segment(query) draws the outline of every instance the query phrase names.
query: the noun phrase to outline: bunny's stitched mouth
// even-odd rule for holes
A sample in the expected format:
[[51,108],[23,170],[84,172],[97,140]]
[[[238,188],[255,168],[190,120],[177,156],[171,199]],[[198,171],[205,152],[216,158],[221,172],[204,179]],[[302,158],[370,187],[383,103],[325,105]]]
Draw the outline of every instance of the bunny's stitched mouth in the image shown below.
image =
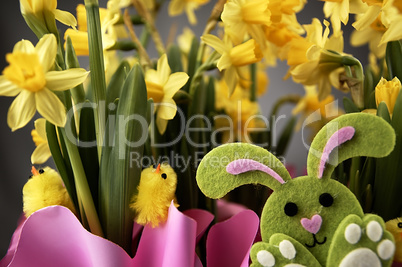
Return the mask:
[[317,240],[317,238],[315,234],[313,234],[313,241],[314,241],[312,245],[305,243],[306,247],[311,248],[315,247],[317,244],[320,245],[324,244],[326,242],[327,238],[325,236],[324,238],[321,242]]

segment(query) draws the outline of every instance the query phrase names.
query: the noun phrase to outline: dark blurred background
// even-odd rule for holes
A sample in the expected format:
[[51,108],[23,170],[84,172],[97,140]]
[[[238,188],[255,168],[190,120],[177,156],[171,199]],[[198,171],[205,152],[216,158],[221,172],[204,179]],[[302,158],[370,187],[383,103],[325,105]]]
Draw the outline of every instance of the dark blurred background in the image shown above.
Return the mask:
[[[30,175],[31,164],[30,157],[35,147],[32,141],[30,133],[34,126],[32,121],[25,127],[12,133],[7,124],[7,111],[14,98],[0,97],[0,259],[5,255],[10,241],[11,236],[16,227],[18,219],[22,212],[22,187]],[[5,54],[11,52],[15,43],[23,39],[31,40],[35,45],[38,39],[29,29],[20,13],[19,1],[14,0],[10,1],[1,1],[0,6],[0,71],[6,67]],[[286,64],[278,61],[278,67],[268,69],[270,80],[269,91],[260,100],[263,115],[267,116],[271,109],[273,104],[280,96],[290,93],[304,94],[303,86],[292,83],[291,79],[285,81],[281,78],[286,74],[287,68]],[[296,172],[300,175],[305,167],[307,150],[302,143],[303,135],[299,132],[294,135],[286,157],[286,163],[296,166]],[[178,33],[180,35],[182,25],[189,25],[185,15],[173,18],[167,18],[166,9],[168,1],[167,0],[157,22],[159,28],[165,41],[171,24],[176,22],[179,26]],[[299,21],[304,24],[310,23],[313,17],[323,18],[322,11],[323,1],[311,0],[299,15]],[[190,27],[199,36],[202,31],[201,27],[209,16],[210,9],[215,1],[199,9],[196,13],[198,20],[198,27]],[[361,60],[364,65],[367,60],[367,48],[352,48],[345,42],[345,52],[352,54]],[[69,11],[75,15],[75,7],[84,0],[58,0],[58,9]],[[293,106],[287,106],[280,112],[289,115]],[[350,25],[345,30],[345,40],[347,40],[350,33]],[[100,6],[106,7],[106,0],[100,0]],[[87,68],[87,61],[83,60],[82,67]],[[336,93],[338,99],[344,96],[340,93]],[[53,164],[50,159],[47,164]],[[57,24],[63,29],[63,25]]]

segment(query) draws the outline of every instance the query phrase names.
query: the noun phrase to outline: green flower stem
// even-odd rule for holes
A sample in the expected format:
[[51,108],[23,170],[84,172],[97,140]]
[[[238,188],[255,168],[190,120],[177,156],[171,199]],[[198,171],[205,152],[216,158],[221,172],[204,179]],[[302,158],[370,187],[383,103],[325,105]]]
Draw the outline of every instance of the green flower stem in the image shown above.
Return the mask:
[[99,162],[103,143],[103,139],[105,128],[106,114],[104,106],[106,98],[106,86],[104,68],[103,53],[101,29],[98,0],[85,0],[85,4],[87,15],[88,34],[89,50],[89,58],[91,74],[91,80],[94,98],[96,106],[94,110],[95,119],[95,123]]
[[92,233],[99,236],[103,236],[103,232],[100,223],[93,200],[91,192],[87,182],[87,180],[78,149],[76,145],[71,142],[63,128],[60,128],[63,138],[64,138],[68,153],[71,163],[73,171],[76,188],[79,201],[82,203],[89,226]]
[[[223,7],[226,2],[226,0],[218,0],[211,12],[211,14],[207,22],[202,35],[205,35],[211,32],[215,27],[217,23],[220,19],[221,14],[223,10]],[[203,60],[206,44],[206,43],[202,41],[199,47],[198,54],[197,52],[196,68],[202,64],[202,58]]]
[[142,1],[136,0],[132,0],[132,2],[139,15],[144,18],[144,22],[146,27],[150,34],[155,44],[156,50],[158,51],[159,55],[162,55],[166,53],[166,50],[161,37],[158,30],[157,29],[153,18],[148,10],[144,5]]
[[[347,75],[350,79],[346,81],[351,91],[351,95],[354,102],[359,109],[364,109],[364,85],[363,87],[364,79],[364,73],[363,68],[359,60],[353,57],[349,56],[343,56],[341,59],[341,63],[345,66],[345,70]],[[353,66],[353,72],[351,69]]]
[[278,100],[275,104],[271,112],[271,117],[276,115],[278,111],[281,106],[288,103],[297,104],[301,98],[300,95],[294,94],[288,94],[290,95],[286,95],[278,99]]
[[191,81],[191,83],[189,93],[191,97],[194,97],[195,92],[197,88],[200,84],[202,78],[205,71],[211,70],[215,68],[216,68],[219,56],[221,55],[215,51],[214,51],[205,63],[204,63],[199,67],[197,69]]

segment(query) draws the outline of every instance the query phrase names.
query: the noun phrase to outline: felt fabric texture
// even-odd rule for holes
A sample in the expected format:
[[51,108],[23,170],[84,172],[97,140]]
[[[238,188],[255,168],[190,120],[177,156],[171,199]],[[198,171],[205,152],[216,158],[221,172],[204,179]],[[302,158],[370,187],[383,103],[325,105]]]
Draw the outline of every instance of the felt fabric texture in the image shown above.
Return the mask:
[[206,196],[217,199],[223,197],[230,191],[244,184],[262,184],[274,190],[282,184],[267,173],[259,171],[255,171],[243,173],[237,175],[233,175],[227,172],[226,168],[228,164],[238,159],[251,159],[259,162],[269,167],[283,179],[285,183],[291,180],[290,176],[284,165],[272,154],[263,148],[253,145],[245,143],[233,143],[222,145],[210,151],[203,159],[198,167],[196,177],[199,188]]
[[348,127],[344,127],[337,131],[330,137],[325,146],[321,157],[319,168],[318,178],[322,178],[323,173],[326,162],[327,163],[330,154],[334,149],[352,138],[355,132],[354,128],[350,126],[346,126]]
[[[252,247],[251,257],[253,262],[252,266],[261,266],[257,258],[257,253],[261,250],[265,250],[275,258],[275,266],[283,266],[287,264],[299,264],[307,266],[337,266],[351,252],[358,247],[365,247],[375,251],[376,241],[372,240],[364,234],[360,238],[356,237],[356,231],[351,228],[352,233],[348,235],[353,242],[348,242],[345,238],[346,227],[352,222],[366,229],[366,218],[360,205],[354,194],[346,187],[337,181],[329,179],[336,165],[349,158],[359,156],[382,157],[386,156],[392,151],[395,144],[395,133],[392,127],[383,119],[369,114],[355,113],[341,116],[324,126],[316,136],[311,145],[307,161],[307,175],[292,179],[281,162],[269,152],[253,145],[239,143],[223,145],[214,149],[206,155],[201,162],[197,171],[197,183],[203,193],[207,196],[213,198],[220,198],[233,189],[245,184],[254,183],[262,184],[274,190],[267,201],[262,212],[260,225],[262,242],[257,243]],[[284,257],[278,247],[282,240],[288,240],[294,245],[296,252],[296,258],[290,262],[288,252]],[[270,256],[265,252],[260,252],[260,260],[269,262]],[[380,239],[393,240],[390,233],[385,231]],[[358,218],[352,220],[347,224],[341,224],[350,216]],[[389,261],[381,259],[382,266],[389,266]],[[294,206],[293,212],[286,212],[285,207]],[[283,179],[283,183],[277,178],[273,172]],[[384,229],[384,223],[379,222],[380,228]],[[370,231],[374,236],[378,235],[376,231]],[[377,216],[372,215],[375,221],[379,221]],[[320,173],[323,177],[319,180]]]
[[323,172],[323,178],[330,177],[335,167],[341,162],[347,159],[358,156],[385,157],[392,151],[395,145],[395,133],[391,125],[382,118],[368,114],[362,113],[353,113],[340,116],[330,122],[317,133],[310,147],[307,162],[307,169],[308,175],[316,176],[319,171],[320,161],[325,147],[329,139],[335,132],[344,127],[351,126],[356,130],[352,140],[341,145],[337,151],[333,151],[330,155],[327,163]]
[[358,243],[361,237],[362,231],[362,230],[358,224],[352,223],[347,226],[345,230],[345,238],[349,244],[354,244]]
[[271,236],[268,242],[259,242],[254,244],[251,250],[251,256],[252,264],[249,266],[252,267],[271,266],[267,263],[275,262],[273,266],[292,266],[290,264],[299,264],[299,266],[320,267],[322,266],[309,251],[308,251],[306,247],[291,237],[283,234],[278,233]]
[[302,218],[300,222],[304,229],[311,233],[316,234],[317,234],[320,229],[322,222],[322,218],[320,215],[316,214],[310,219],[306,218]]
[[235,175],[251,171],[261,171],[266,173],[271,176],[283,185],[284,181],[277,173],[267,166],[261,163],[254,160],[248,159],[239,159],[229,163],[226,168],[226,171],[231,174]]
[[[353,263],[356,261],[364,262],[364,259],[371,258],[370,264],[378,260],[383,267],[391,266],[392,262],[390,258],[379,257],[378,250],[391,249],[392,255],[393,253],[392,247],[389,247],[390,242],[381,243],[386,240],[390,241],[393,247],[395,247],[393,237],[391,233],[385,230],[385,224],[381,217],[373,214],[369,214],[362,216],[358,216],[353,214],[346,217],[340,224],[334,235],[334,237],[329,250],[329,255],[327,261],[327,266],[341,266],[341,261],[344,265],[348,262]],[[349,226],[355,224],[362,228],[360,240],[356,243],[350,242],[345,238],[345,233]],[[378,226],[380,227],[382,232],[380,240],[376,241],[379,232]],[[389,256],[384,253],[381,256]],[[370,267],[374,265],[366,265]],[[347,265],[350,266],[357,266],[355,265]],[[369,228],[368,225],[372,225]]]
[[[265,243],[269,240],[271,236],[277,233],[282,233],[293,238],[305,246],[315,258],[319,261],[321,265],[325,266],[329,248],[336,230],[343,219],[350,214],[356,214],[362,217],[364,213],[358,201],[352,192],[342,184],[332,179],[319,179],[316,177],[303,176],[294,179],[290,182],[284,184],[270,195],[265,205],[262,213],[260,226],[262,239]],[[318,232],[314,235],[303,227],[301,223],[302,218],[311,218],[317,214],[322,217],[322,222]],[[335,199],[330,207],[323,207],[318,200],[323,193],[328,193]],[[286,215],[284,209],[285,205],[290,202],[295,203],[298,208],[298,213],[291,217]]]

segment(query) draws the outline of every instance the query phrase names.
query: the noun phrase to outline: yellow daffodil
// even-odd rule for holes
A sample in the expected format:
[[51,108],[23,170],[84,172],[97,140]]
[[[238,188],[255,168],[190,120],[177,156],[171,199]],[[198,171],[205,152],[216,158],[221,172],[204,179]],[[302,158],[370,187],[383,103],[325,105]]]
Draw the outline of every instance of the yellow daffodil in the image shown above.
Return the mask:
[[389,112],[392,116],[396,100],[400,92],[402,87],[401,83],[397,77],[395,77],[390,81],[385,80],[387,79],[381,78],[375,89],[375,96],[377,107],[381,102],[385,102],[388,108]]
[[17,96],[9,108],[7,121],[9,126],[13,131],[26,125],[32,118],[37,110],[47,120],[57,126],[63,127],[66,120],[66,114],[65,107],[56,95],[51,91],[63,91],[74,87],[83,82],[86,78],[88,74],[86,70],[79,68],[62,71],[52,71],[56,56],[57,50],[57,41],[53,34],[49,34],[42,36],[35,48],[30,41],[24,40],[17,43],[14,47],[13,52],[6,55],[6,60],[10,65],[3,70],[3,75],[0,76],[0,95],[9,96]]
[[57,28],[55,23],[55,19],[66,25],[74,28],[77,24],[75,17],[71,13],[57,9],[57,0],[20,0],[20,6],[21,12],[28,24],[35,33],[39,28],[42,35],[49,32],[57,32]]
[[[78,25],[78,30],[67,29],[64,35],[65,39],[69,36],[73,44],[76,54],[79,56],[89,55],[88,37],[87,28],[87,20],[85,6],[81,4],[79,4],[76,9],[77,13]],[[106,50],[114,45],[117,38],[113,31],[113,24],[119,19],[119,15],[112,16],[108,14],[108,10],[104,8],[100,8],[100,16],[102,32],[102,37],[103,49]]]
[[349,14],[359,14],[364,12],[368,7],[360,0],[335,0],[337,1],[329,0],[322,0],[325,1],[323,9],[326,17],[330,17],[331,22],[333,26],[334,34],[336,36],[342,35],[341,28],[341,21],[345,26],[348,22],[349,18]]
[[193,25],[197,24],[197,20],[194,11],[200,7],[201,6],[206,4],[210,1],[208,0],[171,0],[168,7],[168,12],[169,16],[176,16],[181,14],[185,11],[189,21],[191,25]]
[[[288,63],[291,67],[290,72],[295,82],[305,85],[318,85],[320,101],[324,99],[330,94],[331,89],[331,85],[341,90],[344,89],[339,82],[339,78],[338,77],[343,67],[340,60],[343,49],[343,39],[342,35],[338,36],[332,36],[328,38],[329,33],[328,22],[324,22],[327,27],[322,35],[322,25],[317,19],[313,19],[313,23],[305,26],[307,32],[306,41],[300,42],[300,46],[296,46],[296,50],[289,50]],[[294,42],[298,41],[296,38]]]
[[361,31],[366,30],[371,27],[373,29],[383,34],[382,35],[379,45],[385,45],[387,42],[402,39],[402,31],[400,30],[402,27],[402,5],[400,0],[380,0],[376,1],[366,1],[367,5],[369,6],[361,16],[360,15],[353,25],[357,31]]
[[233,47],[232,43],[227,39],[229,38],[224,38],[224,42],[214,35],[208,34],[201,37],[204,42],[215,49],[221,56],[217,64],[217,68],[221,71],[225,70],[224,78],[229,88],[230,95],[232,94],[236,86],[241,75],[239,67],[255,63],[261,60],[263,56],[258,44],[252,39],[249,40],[239,45]]
[[383,58],[385,55],[386,47],[385,43],[380,44],[382,38],[385,31],[387,30],[381,21],[381,16],[379,15],[375,21],[368,27],[358,30],[353,31],[351,38],[351,42],[352,46],[360,46],[364,45],[368,43],[370,51],[378,58]]
[[31,156],[31,160],[32,164],[42,164],[46,162],[51,156],[51,153],[48,145],[46,133],[46,120],[42,118],[39,119],[38,119],[34,122],[35,128],[35,129],[31,131],[32,138],[34,143],[35,143],[36,148],[32,154]]
[[271,23],[270,17],[271,13],[268,8],[269,0],[258,0],[254,1],[250,0],[229,0],[224,6],[221,17],[224,25],[226,34],[228,35],[233,43],[237,45],[243,42],[246,35],[249,34],[261,45],[263,44],[264,36],[262,25],[269,26]]
[[161,135],[166,131],[168,121],[174,118],[177,111],[177,107],[173,97],[178,90],[185,85],[189,77],[185,72],[178,72],[171,74],[171,70],[169,66],[166,54],[163,54],[158,61],[157,66],[157,70],[149,69],[146,71],[145,78],[147,89],[148,98],[152,98],[155,104],[157,103],[155,111],[157,112],[156,125]]

